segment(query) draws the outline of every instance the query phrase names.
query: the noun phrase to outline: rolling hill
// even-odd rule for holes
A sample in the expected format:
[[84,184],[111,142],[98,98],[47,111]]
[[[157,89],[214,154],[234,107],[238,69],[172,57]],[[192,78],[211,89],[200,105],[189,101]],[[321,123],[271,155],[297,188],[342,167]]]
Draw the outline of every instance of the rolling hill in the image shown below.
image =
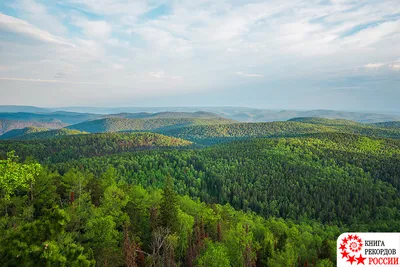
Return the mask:
[[[325,109],[313,110],[284,110],[262,109],[242,107],[129,107],[107,108],[85,107],[40,108],[25,106],[0,106],[0,112],[9,112],[13,113],[18,112],[45,113],[67,112],[73,114],[93,114],[100,118],[105,116],[109,117],[132,118],[139,118],[150,117],[155,113],[188,113],[205,112],[217,114],[222,117],[244,122],[260,122],[285,121],[297,117],[317,117],[326,118],[345,119],[365,123],[373,123],[389,121],[396,121],[400,120],[400,112],[375,112],[324,110]],[[75,124],[84,121],[84,120],[66,123]]]
[[50,130],[47,128],[42,128],[31,126],[30,127],[26,127],[21,129],[14,129],[6,132],[2,135],[0,135],[0,140],[9,139],[19,139],[23,137],[24,136],[41,132]]
[[65,124],[74,124],[93,119],[99,118],[103,115],[95,114],[83,113],[79,113],[60,111],[56,112],[46,113],[30,113],[26,112],[8,113],[0,113],[0,119],[13,120],[25,121],[38,122],[61,122]]
[[154,130],[169,129],[178,128],[191,125],[201,125],[224,124],[233,123],[233,121],[228,119],[220,118],[169,118],[171,117],[164,118],[152,117],[150,118],[137,119],[121,118],[107,118],[96,120],[89,121],[78,124],[73,125],[66,127],[69,129],[74,129],[87,132],[94,133],[108,132],[131,131],[145,131]]
[[315,118],[301,118],[293,121],[279,122],[251,123],[237,123],[221,125],[199,125],[158,131],[161,133],[193,141],[202,144],[211,144],[230,141],[237,139],[255,138],[264,137],[297,137],[306,135],[337,132],[342,133],[365,135],[373,137],[400,138],[400,130],[396,129],[381,128],[371,125],[366,125],[345,120],[334,120]]
[[354,121],[343,119],[333,119],[317,117],[299,117],[295,118],[292,118],[287,121],[298,122],[313,124],[329,126],[353,126],[357,125],[358,126],[363,125],[359,123]]
[[99,134],[88,134],[64,136],[61,138],[52,138],[40,140],[36,139],[32,140],[27,140],[22,142],[18,140],[5,140],[0,142],[0,156],[4,156],[7,151],[15,150],[17,154],[23,158],[30,155],[34,156],[37,159],[44,160],[49,159],[53,162],[60,161],[66,161],[83,157],[88,157],[106,155],[137,150],[156,148],[188,146],[192,144],[190,141],[154,133],[103,133]]
[[56,122],[46,122],[30,121],[26,121],[10,120],[0,119],[0,135],[5,133],[6,132],[16,129],[22,129],[28,127],[36,127],[43,128],[56,129],[65,127],[67,124],[58,121]]
[[4,134],[0,136],[0,140],[25,140],[40,139],[44,139],[60,137],[68,135],[87,134],[89,134],[87,132],[83,132],[81,131],[64,128],[57,129],[51,130],[44,128],[30,127],[29,127],[21,129],[17,129],[7,132]]

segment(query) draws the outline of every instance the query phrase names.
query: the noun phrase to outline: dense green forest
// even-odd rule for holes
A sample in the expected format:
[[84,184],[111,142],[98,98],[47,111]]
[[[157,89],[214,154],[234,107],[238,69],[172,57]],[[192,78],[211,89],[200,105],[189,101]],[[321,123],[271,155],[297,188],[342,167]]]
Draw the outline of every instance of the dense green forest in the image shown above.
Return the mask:
[[302,266],[332,266],[335,259],[336,238],[342,230],[335,226],[323,225],[317,222],[301,223],[271,217],[265,218],[250,212],[236,211],[229,205],[209,204],[193,200],[187,196],[179,196],[174,192],[173,179],[169,176],[165,176],[162,190],[152,187],[145,189],[139,184],[128,183],[121,179],[115,168],[109,167],[98,176],[86,171],[73,168],[61,175],[35,163],[18,163],[14,155],[10,152],[7,159],[0,162],[1,185],[3,192],[1,199],[0,238],[0,260],[4,266],[195,266]]
[[[344,231],[399,231],[400,224],[400,140],[380,137],[387,136],[397,137],[397,130],[339,120],[301,118],[291,122],[208,125],[182,127],[161,131],[171,136],[147,132],[62,135],[29,140],[0,140],[0,243],[0,261],[6,266],[238,266],[334,266],[336,259],[336,238]],[[189,141],[172,136],[187,137]],[[209,147],[203,144],[220,143]]]

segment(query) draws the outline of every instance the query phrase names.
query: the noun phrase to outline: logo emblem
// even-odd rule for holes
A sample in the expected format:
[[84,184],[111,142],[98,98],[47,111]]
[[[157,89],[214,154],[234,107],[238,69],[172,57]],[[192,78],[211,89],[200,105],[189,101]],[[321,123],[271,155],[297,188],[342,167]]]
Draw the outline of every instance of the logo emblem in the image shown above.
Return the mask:
[[337,267],[362,266],[372,266],[376,267],[391,266],[400,266],[399,262],[400,246],[400,233],[345,233],[340,235],[337,241]]

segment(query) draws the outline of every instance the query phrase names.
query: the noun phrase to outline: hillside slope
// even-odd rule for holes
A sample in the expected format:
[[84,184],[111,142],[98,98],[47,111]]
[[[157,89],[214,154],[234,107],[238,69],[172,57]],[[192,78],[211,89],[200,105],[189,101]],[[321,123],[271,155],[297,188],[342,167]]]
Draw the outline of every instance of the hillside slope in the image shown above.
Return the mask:
[[173,128],[179,128],[184,126],[195,125],[199,125],[222,124],[232,123],[233,121],[227,119],[221,118],[145,118],[139,119],[117,118],[106,118],[102,119],[89,121],[78,124],[73,125],[66,127],[69,129],[74,129],[87,132],[94,133],[108,132],[129,131],[144,131],[160,129]]
[[166,147],[178,147],[191,145],[191,142],[181,139],[154,133],[104,133],[100,134],[89,134],[64,136],[61,138],[54,138],[39,140],[29,140],[25,141],[11,140],[5,140],[0,142],[0,155],[4,157],[7,151],[15,150],[17,154],[23,158],[27,156],[32,156],[37,159],[42,160],[49,159],[52,161],[65,161],[82,157],[86,157],[106,155],[143,149]]
[[30,127],[26,127],[21,129],[14,129],[4,133],[5,134],[0,135],[0,140],[11,139],[19,139],[23,137],[24,136],[41,132],[50,130],[47,128],[42,128],[31,126]]
[[295,118],[290,119],[287,121],[298,122],[321,125],[330,126],[343,126],[343,125],[347,126],[351,126],[358,125],[356,126],[365,125],[354,121],[343,119],[333,119],[317,117],[297,117]]
[[400,121],[387,121],[389,122],[374,123],[373,125],[378,126],[376,127],[389,128],[393,128],[400,129]]
[[175,129],[165,130],[161,130],[160,133],[193,141],[202,144],[211,144],[239,139],[262,137],[295,137],[313,134],[324,133],[331,133],[335,132],[364,135],[373,137],[400,138],[400,130],[396,129],[381,128],[374,126],[366,125],[344,120],[334,120],[313,118],[311,119],[297,119],[296,121],[276,122],[254,123],[237,123],[221,125],[204,125],[184,127]]
[[69,135],[88,134],[87,132],[83,132],[81,131],[64,128],[59,129],[51,130],[44,128],[29,127],[23,129],[13,130],[6,133],[1,136],[0,135],[0,140],[25,140],[40,139],[44,139],[60,137]]
[[60,122],[46,122],[28,121],[8,120],[0,119],[0,135],[6,132],[16,129],[22,129],[28,127],[34,127],[43,128],[56,129],[61,128],[66,126],[67,124]]

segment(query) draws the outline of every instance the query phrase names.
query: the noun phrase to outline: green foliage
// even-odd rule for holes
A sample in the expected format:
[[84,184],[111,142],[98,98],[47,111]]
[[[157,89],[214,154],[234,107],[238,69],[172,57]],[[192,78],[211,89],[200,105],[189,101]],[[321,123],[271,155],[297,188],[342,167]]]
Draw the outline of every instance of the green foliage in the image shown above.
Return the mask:
[[176,194],[173,188],[173,181],[171,176],[167,176],[166,182],[162,193],[162,197],[160,207],[160,216],[161,226],[165,227],[172,231],[172,232],[176,232],[178,228],[178,216],[177,199]]
[[213,242],[207,242],[205,251],[203,253],[198,259],[197,262],[197,266],[202,267],[229,267],[231,266],[228,255],[227,250],[227,249],[224,245],[220,244],[213,244]]
[[18,157],[14,153],[16,152],[12,151],[7,154],[7,159],[3,160],[0,160],[0,190],[2,190],[2,197],[9,201],[11,195],[12,195],[16,189],[20,188],[27,189],[31,186],[29,185],[34,182],[35,178],[39,173],[41,169],[41,165],[36,163],[28,164],[22,164],[17,162]]

